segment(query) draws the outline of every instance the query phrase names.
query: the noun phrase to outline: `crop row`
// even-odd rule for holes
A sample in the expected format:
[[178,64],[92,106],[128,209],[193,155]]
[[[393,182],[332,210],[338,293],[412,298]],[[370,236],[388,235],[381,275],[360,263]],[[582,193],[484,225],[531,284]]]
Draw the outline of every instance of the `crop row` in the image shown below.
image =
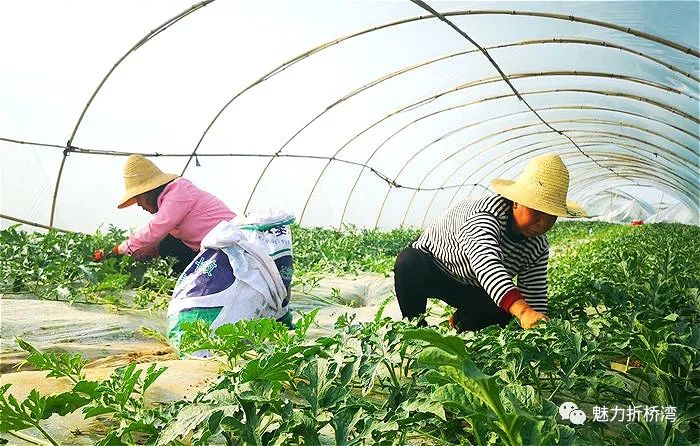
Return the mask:
[[[146,408],[142,395],[163,369],[138,370],[134,365],[119,369],[105,382],[85,381],[80,357],[38,352],[25,343],[29,363],[75,382],[73,391],[47,397],[34,393],[23,401],[14,400],[2,387],[2,431],[38,428],[48,416],[81,409],[85,417],[110,416],[115,426],[99,444],[274,444],[401,445],[405,444],[612,445],[673,445],[698,444],[700,408],[700,329],[698,325],[700,258],[696,243],[700,229],[678,225],[648,225],[637,227],[584,223],[559,223],[552,234],[555,254],[549,272],[552,321],[529,331],[521,330],[515,322],[504,329],[494,328],[458,335],[443,326],[419,329],[408,323],[384,318],[380,311],[373,322],[361,324],[348,315],[339,317],[334,335],[311,340],[306,335],[315,313],[304,316],[293,333],[270,320],[246,321],[220,327],[213,337],[203,324],[190,325],[183,343],[190,350],[209,349],[227,365],[216,383],[190,401],[184,400]],[[335,273],[368,269],[388,273],[390,259],[413,237],[410,232],[397,232],[391,237],[350,228],[341,233],[296,230],[298,240],[315,239],[314,250],[295,243],[299,272],[327,268]],[[581,426],[560,419],[558,409],[563,402],[575,402],[589,417]],[[348,252],[369,256],[375,242],[385,250],[373,260],[356,265]],[[625,408],[624,420],[602,419],[602,408]],[[641,408],[656,408],[655,418],[643,416]]]

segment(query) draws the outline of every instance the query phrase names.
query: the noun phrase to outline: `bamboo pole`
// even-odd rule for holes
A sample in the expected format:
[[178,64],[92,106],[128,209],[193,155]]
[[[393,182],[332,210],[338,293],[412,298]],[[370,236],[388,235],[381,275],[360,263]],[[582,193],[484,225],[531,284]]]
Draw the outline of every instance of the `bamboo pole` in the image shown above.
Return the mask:
[[96,96],[108,78],[121,62],[129,55],[145,44],[151,39],[182,19],[193,12],[210,3],[215,0],[206,0],[194,5],[165,22],[150,32],[141,39],[116,62],[101,81],[87,102],[80,115],[66,145],[56,181],[54,191],[52,202],[50,218],[50,225],[53,226],[57,198],[63,171],[68,155],[71,151],[72,143],[85,114]]

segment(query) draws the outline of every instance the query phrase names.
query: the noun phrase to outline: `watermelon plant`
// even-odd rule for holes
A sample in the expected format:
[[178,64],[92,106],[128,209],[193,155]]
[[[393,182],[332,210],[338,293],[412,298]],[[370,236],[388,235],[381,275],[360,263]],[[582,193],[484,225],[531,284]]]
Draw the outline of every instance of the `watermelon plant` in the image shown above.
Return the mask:
[[[385,317],[381,310],[370,323],[358,323],[351,314],[338,317],[333,334],[311,340],[307,332],[314,322],[315,311],[301,317],[294,332],[271,320],[242,321],[217,328],[214,334],[202,323],[187,325],[181,348],[188,351],[207,350],[221,360],[225,367],[216,381],[193,398],[147,407],[143,395],[164,369],[126,366],[102,382],[85,381],[80,357],[42,352],[19,340],[31,366],[48,371],[50,377],[72,380],[72,391],[46,396],[34,391],[21,402],[13,397],[7,384],[2,388],[0,432],[16,432],[32,427],[54,444],[43,424],[48,416],[80,410],[84,416],[107,416],[109,431],[98,444],[355,445],[450,445],[687,445],[700,443],[700,352],[699,306],[700,251],[697,246],[699,228],[665,224],[634,226],[585,223],[559,223],[551,233],[554,254],[549,268],[551,321],[528,331],[522,330],[515,321],[505,328],[490,327],[476,333],[455,333],[445,324],[425,329]],[[395,254],[414,237],[409,230],[388,235],[348,228],[338,232],[296,228],[295,250],[302,274],[349,273],[366,270],[388,273]],[[561,409],[575,403],[582,417],[565,419]],[[372,242],[380,247],[371,260]]]

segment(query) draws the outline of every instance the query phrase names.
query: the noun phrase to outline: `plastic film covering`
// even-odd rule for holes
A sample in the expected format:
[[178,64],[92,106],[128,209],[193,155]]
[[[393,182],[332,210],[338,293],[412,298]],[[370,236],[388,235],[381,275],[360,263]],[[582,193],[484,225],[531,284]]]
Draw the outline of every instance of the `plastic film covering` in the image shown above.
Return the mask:
[[638,219],[698,224],[700,155],[699,142],[698,2],[365,2],[283,1],[262,2],[192,1],[58,2],[31,0],[0,5],[0,38],[6,43],[0,77],[0,215],[3,228],[18,221],[34,228],[49,227],[90,232],[109,224],[129,228],[148,220],[148,215],[135,208],[115,209],[122,192],[121,169],[126,156],[135,152],[151,157],[162,170],[183,175],[220,197],[237,213],[282,208],[296,212],[298,222],[306,226],[423,227],[460,199],[486,194],[491,178],[515,178],[530,158],[541,153],[560,153],[571,172],[570,198],[583,203],[594,217],[618,222]]

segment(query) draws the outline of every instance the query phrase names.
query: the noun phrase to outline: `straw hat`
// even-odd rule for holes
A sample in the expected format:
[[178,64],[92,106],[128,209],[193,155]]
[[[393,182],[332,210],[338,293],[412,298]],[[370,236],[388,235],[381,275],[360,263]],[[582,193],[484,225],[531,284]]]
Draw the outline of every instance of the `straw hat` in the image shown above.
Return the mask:
[[140,155],[130,155],[126,160],[123,171],[123,176],[125,188],[125,193],[117,208],[124,208],[130,206],[136,202],[135,198],[136,196],[154,189],[167,183],[178,177],[178,175],[165,173],[160,170],[154,163]]
[[515,181],[506,179],[495,179],[491,181],[491,187],[500,195],[526,207],[540,211],[550,215],[565,217],[585,217],[585,212],[581,206],[566,199],[569,185],[569,172],[559,156],[552,154],[545,154],[531,159],[520,176]]

